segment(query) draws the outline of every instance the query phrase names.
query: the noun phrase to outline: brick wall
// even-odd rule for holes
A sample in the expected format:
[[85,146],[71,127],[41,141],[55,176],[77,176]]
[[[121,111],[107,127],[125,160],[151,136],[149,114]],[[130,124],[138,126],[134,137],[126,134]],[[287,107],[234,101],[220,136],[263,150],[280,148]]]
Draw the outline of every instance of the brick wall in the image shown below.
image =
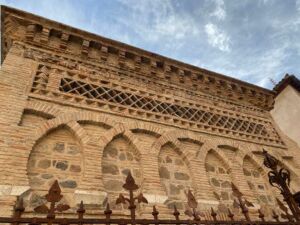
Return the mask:
[[[149,202],[149,206],[144,205],[139,208],[140,215],[149,216],[152,205],[156,205],[163,216],[170,215],[172,206],[177,205],[182,212],[186,205],[186,192],[191,189],[199,203],[201,211],[213,207],[220,212],[224,212],[226,206],[232,206],[233,199],[229,183],[233,182],[255,207],[249,211],[253,212],[262,206],[267,215],[272,208],[276,208],[274,197],[279,196],[268,184],[260,153],[264,147],[281,160],[283,165],[292,171],[292,186],[294,190],[298,187],[299,163],[299,148],[275,126],[268,111],[237,102],[224,102],[212,95],[204,95],[202,91],[197,91],[193,94],[178,86],[178,90],[163,82],[165,89],[161,91],[162,86],[158,86],[159,81],[138,80],[134,77],[126,76],[120,72],[132,73],[130,63],[125,67],[115,67],[121,62],[117,56],[108,56],[100,63],[91,64],[87,58],[75,56],[72,52],[81,51],[81,47],[72,42],[65,53],[56,51],[55,47],[60,46],[61,39],[51,38],[51,44],[42,47],[26,42],[14,42],[7,53],[1,69],[0,84],[1,127],[0,132],[0,201],[3,208],[0,214],[9,215],[17,197],[22,196],[29,211],[45,201],[44,195],[53,181],[57,179],[62,188],[64,196],[63,201],[71,205],[70,213],[74,213],[81,200],[86,204],[88,214],[99,213],[109,201],[114,211],[121,215],[125,213],[125,208],[114,204],[116,197],[123,191],[121,186],[130,170]],[[93,49],[90,54],[100,57],[100,53]],[[148,73],[150,68],[144,67],[143,72]],[[23,35],[25,31],[20,28],[19,33]],[[199,111],[202,117],[194,117]],[[142,96],[139,101],[135,100],[137,96]],[[40,39],[34,40],[40,43]]]

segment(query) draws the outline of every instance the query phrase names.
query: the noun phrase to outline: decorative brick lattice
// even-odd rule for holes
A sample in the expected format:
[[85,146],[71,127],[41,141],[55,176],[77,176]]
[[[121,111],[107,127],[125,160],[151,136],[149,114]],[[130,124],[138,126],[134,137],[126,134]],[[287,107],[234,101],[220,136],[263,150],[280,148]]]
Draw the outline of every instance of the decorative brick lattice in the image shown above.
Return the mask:
[[38,68],[36,75],[33,82],[32,91],[35,92],[35,90],[41,89],[45,89],[47,85],[49,77],[49,72],[50,68],[46,66],[42,65],[39,65]]
[[125,92],[110,88],[87,83],[69,78],[62,78],[59,90],[63,92],[81,96],[93,101],[99,100],[122,105],[125,106],[161,114],[165,114],[168,115],[203,124],[203,125],[212,126],[219,128],[224,128],[229,130],[268,137],[269,135],[265,126],[261,124],[225,115],[218,114],[200,109],[185,106],[181,106],[176,104],[165,102],[134,94]]

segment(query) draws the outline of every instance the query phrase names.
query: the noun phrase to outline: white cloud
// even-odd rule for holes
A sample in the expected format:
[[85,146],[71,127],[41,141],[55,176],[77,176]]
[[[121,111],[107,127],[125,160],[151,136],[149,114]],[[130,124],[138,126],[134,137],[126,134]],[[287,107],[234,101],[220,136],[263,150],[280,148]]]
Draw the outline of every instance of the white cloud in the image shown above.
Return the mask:
[[214,11],[208,15],[215,17],[219,20],[224,20],[226,17],[225,4],[223,0],[214,0],[216,6]]
[[230,38],[225,32],[220,30],[215,24],[209,23],[205,25],[205,31],[208,37],[208,43],[212,46],[217,48],[220,50],[225,52],[229,52],[230,50]]
[[297,0],[296,3],[296,8],[299,13],[300,11],[300,0]]
[[181,40],[188,36],[195,35],[199,34],[199,30],[197,25],[192,18],[188,14],[180,12],[174,8],[173,2],[170,0],[142,0],[144,1],[136,0],[119,0],[119,2],[123,4],[130,13],[130,17],[125,19],[121,17],[120,23],[122,23],[134,30],[140,37],[146,40],[155,42],[169,37],[172,42],[177,40]]
[[288,44],[281,46],[277,48],[271,49],[267,51],[262,54],[253,54],[249,53],[249,56],[245,59],[236,59],[240,55],[229,57],[221,57],[204,63],[198,60],[195,61],[194,64],[195,65],[209,69],[224,74],[240,79],[247,81],[262,87],[272,87],[273,85],[270,80],[271,79],[276,81],[281,79],[281,77],[288,71],[283,71],[282,69],[285,65],[286,60],[289,56],[288,51],[289,49]]

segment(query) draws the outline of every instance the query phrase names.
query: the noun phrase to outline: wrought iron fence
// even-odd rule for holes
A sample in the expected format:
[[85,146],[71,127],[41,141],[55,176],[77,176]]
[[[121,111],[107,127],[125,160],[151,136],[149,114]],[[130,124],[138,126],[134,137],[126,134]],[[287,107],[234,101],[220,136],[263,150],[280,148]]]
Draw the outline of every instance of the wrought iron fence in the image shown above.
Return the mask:
[[154,205],[152,213],[153,219],[142,219],[136,218],[136,211],[137,205],[141,203],[148,204],[147,200],[142,193],[135,196],[135,193],[139,188],[130,172],[123,187],[128,193],[128,197],[121,194],[116,200],[116,204],[127,204],[130,212],[130,218],[115,218],[109,204],[107,204],[103,214],[104,218],[100,219],[96,218],[89,218],[85,217],[86,212],[85,207],[82,201],[77,210],[77,217],[71,218],[61,218],[61,215],[71,207],[66,204],[59,203],[63,197],[60,187],[56,180],[45,197],[49,205],[43,204],[33,209],[41,216],[37,217],[31,217],[23,216],[25,209],[23,203],[23,199],[19,198],[14,208],[14,213],[12,217],[0,217],[0,223],[17,225],[22,224],[37,225],[46,224],[50,225],[55,224],[63,225],[76,224],[80,225],[87,224],[98,224],[109,225],[113,224],[122,225],[133,224],[148,225],[153,224],[157,225],[162,224],[191,225],[211,225],[215,224],[232,225],[277,225],[294,224],[300,225],[299,218],[300,217],[298,203],[299,193],[292,195],[288,187],[290,178],[289,171],[282,168],[278,170],[278,160],[265,151],[263,153],[265,157],[264,162],[265,166],[272,170],[268,173],[270,184],[279,188],[290,209],[288,209],[278,198],[277,201],[282,212],[280,216],[273,210],[272,220],[267,221],[263,212],[258,208],[257,219],[252,220],[249,214],[248,208],[254,205],[247,200],[232,182],[232,190],[235,197],[234,204],[241,209],[241,215],[234,215],[228,207],[227,221],[223,219],[212,207],[210,214],[212,219],[202,219],[201,214],[198,209],[198,203],[190,190],[187,193],[187,203],[188,207],[183,215],[187,216],[191,219],[182,219],[182,215],[174,204],[173,219],[160,219],[158,209]]

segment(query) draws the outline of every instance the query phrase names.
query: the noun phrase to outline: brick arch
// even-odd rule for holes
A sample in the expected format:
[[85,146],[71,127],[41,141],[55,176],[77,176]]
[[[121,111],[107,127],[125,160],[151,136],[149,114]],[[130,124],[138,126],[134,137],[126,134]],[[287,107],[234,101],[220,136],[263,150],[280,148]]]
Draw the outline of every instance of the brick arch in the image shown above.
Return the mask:
[[180,142],[180,139],[187,139],[198,144],[200,144],[205,145],[203,144],[207,142],[207,139],[205,139],[200,135],[195,135],[194,133],[186,132],[180,132],[179,135],[177,131],[176,136],[177,134],[177,138]]
[[218,150],[218,143],[213,142],[215,141],[210,140],[210,141],[205,142],[201,150],[197,156],[197,158],[203,160],[201,161],[205,162],[207,155],[210,151],[213,151],[221,160],[222,161],[230,168],[227,168],[231,170],[232,166],[232,164],[230,160],[228,158],[223,152]]
[[217,141],[217,144],[220,145],[225,145],[235,148],[239,148],[240,146],[240,142],[235,140],[229,139],[219,139],[221,140]]
[[34,135],[33,142],[31,143],[29,147],[30,151],[28,152],[27,159],[28,159],[34,147],[38,142],[40,140],[43,138],[52,131],[64,127],[70,131],[79,141],[83,149],[83,153],[84,155],[84,150],[87,144],[88,140],[88,136],[86,133],[79,124],[75,121],[70,121],[66,123],[61,123],[60,119],[53,119],[51,120],[46,122],[39,128],[37,130]]
[[[190,163],[190,157],[183,151],[181,149],[182,144],[181,143],[178,139],[183,138],[187,138],[191,140],[195,140],[196,142],[203,143],[203,147],[202,145],[201,150],[197,155],[196,157],[201,161],[205,162],[206,157],[209,151],[212,150],[222,159],[229,168],[230,169],[232,168],[232,164],[224,153],[216,150],[218,145],[214,140],[206,139],[198,135],[191,134],[188,132],[172,131],[164,133],[153,145],[152,148],[153,152],[156,152],[157,158],[159,153],[162,146],[168,143],[172,143],[180,154],[184,158],[188,166]],[[240,146],[236,143],[233,145],[236,146],[239,150],[238,146]]]
[[[81,139],[83,143],[87,143],[89,138],[88,137],[87,133],[85,132],[83,128],[82,129],[78,123],[79,122],[86,122],[90,123],[101,124],[110,128],[112,128],[116,123],[110,119],[106,116],[101,115],[89,112],[77,112],[73,113],[65,113],[61,114],[56,118],[48,121],[39,128],[36,133],[39,134],[44,134],[59,126],[65,123],[68,127],[68,123],[73,122],[77,124],[75,128],[79,132],[75,132],[76,136]],[[75,126],[74,123],[73,126]]]
[[217,149],[211,148],[209,149],[208,149],[205,155],[204,162],[206,162],[207,155],[210,153],[214,154],[218,157],[217,158],[221,160],[230,172],[231,172],[232,166],[232,164],[224,153],[216,150]]
[[182,150],[182,143],[177,139],[182,138],[187,138],[201,142],[204,140],[197,138],[196,140],[196,137],[188,134],[188,132],[172,131],[164,133],[154,144],[153,143],[152,149],[156,156],[154,156],[158,159],[160,153],[162,148],[167,144],[171,144],[174,149],[175,152],[179,155],[186,165],[189,171],[191,177],[191,181],[193,186],[195,190],[198,190],[198,183],[199,177],[195,168],[198,168],[198,163],[196,159],[195,161],[192,155],[188,155],[185,151]]
[[178,138],[183,137],[189,137],[186,133],[186,132],[173,131],[169,131],[162,134],[162,135],[151,147],[152,150],[155,154],[157,159],[158,157],[162,147],[168,143],[174,146],[174,148],[179,155],[184,159],[188,166],[190,164],[188,155],[183,151],[182,152],[181,143],[178,139]]
[[267,175],[267,171],[263,166],[263,165],[259,163],[259,161],[255,155],[253,154],[245,154],[243,160],[244,163],[244,160],[249,159],[255,166],[259,171],[260,172],[261,172],[264,177]]
[[217,147],[225,146],[230,147],[236,150],[236,155],[234,160],[236,164],[237,163],[241,166],[243,165],[243,161],[246,155],[248,155],[256,161],[257,165],[259,165],[259,161],[255,155],[252,152],[255,147],[251,144],[247,144],[239,142],[240,141],[225,139],[223,139],[219,141],[216,144]]
[[138,138],[134,137],[133,133],[128,129],[127,129],[123,123],[119,123],[117,124],[106,132],[105,133],[105,134],[99,137],[99,145],[101,149],[101,157],[102,159],[104,149],[106,146],[108,144],[116,137],[121,135],[128,139],[135,147],[135,152],[140,158],[141,156],[141,152],[143,148],[142,144],[138,141]]
[[[200,151],[196,153],[196,158],[200,158],[197,156],[203,152],[203,150],[212,148],[212,145],[209,140],[202,137],[203,136],[192,134],[194,133],[184,132],[180,132],[175,134],[178,141],[180,142],[179,147],[181,149],[183,149],[182,145],[183,145],[181,141],[184,139],[188,140],[200,145],[201,143],[201,149]],[[189,158],[193,157],[195,156],[186,156]]]
[[60,117],[47,121],[41,126],[36,130],[35,135],[34,142],[32,146],[40,139],[46,135],[53,130],[57,128],[62,126],[66,126],[79,140],[82,145],[85,145],[88,141],[89,138],[87,134],[83,128],[75,121],[70,119],[71,120],[63,120],[62,117]]
[[[248,153],[244,153],[243,156],[243,161],[245,157],[250,157],[251,161],[255,164],[263,174],[262,175],[266,178],[264,179],[268,179],[267,175],[270,170],[263,165],[263,162],[260,161],[256,155],[249,151]],[[279,164],[290,171],[292,175],[293,175],[297,178],[299,177],[295,171],[294,173],[294,169],[282,160],[282,156],[278,153],[271,151],[268,152],[279,160]]]
[[36,115],[40,115],[43,117],[50,119],[57,117],[62,113],[60,109],[56,106],[50,105],[40,102],[28,101],[26,107],[25,105],[24,111],[30,112],[36,114]]
[[98,114],[87,112],[81,112],[79,113],[75,113],[71,116],[78,122],[83,122],[93,124],[100,124],[106,126],[110,128],[112,128],[116,123],[108,117],[102,114]]
[[[51,133],[51,132],[55,132],[56,130],[65,129],[71,132],[71,133],[74,137],[79,143],[81,153],[82,161],[82,168],[84,168],[86,164],[85,159],[86,161],[84,154],[84,150],[86,146],[86,140],[85,142],[86,137],[84,133],[84,131],[76,121],[69,121],[69,122],[65,124],[57,122],[58,123],[52,123],[52,126],[49,126],[48,129],[44,128],[44,129],[40,127],[40,129],[38,130],[45,131],[40,133],[37,131],[33,141],[30,145],[29,150],[26,157],[27,159],[25,163],[28,165],[31,155],[31,154],[35,148],[43,138],[47,138],[47,135]],[[84,175],[84,169],[81,173],[81,177],[80,177],[78,185],[76,189],[80,187],[82,182],[82,179]],[[28,173],[26,174],[27,178],[27,179],[29,183],[29,175]],[[52,121],[56,119],[51,120]]]
[[[114,139],[118,138],[119,137],[124,137],[128,143],[133,146],[132,151],[133,156],[139,158],[138,162],[140,174],[142,176],[136,177],[133,171],[133,175],[137,183],[143,188],[144,188],[143,182],[145,181],[142,179],[145,175],[145,173],[143,167],[143,161],[144,159],[142,151],[143,150],[143,146],[130,130],[125,127],[125,124],[121,123],[117,123],[115,126],[108,130],[102,135],[99,137],[98,142],[98,153],[97,157],[99,160],[98,162],[100,171],[98,171],[98,175],[101,176],[101,180],[98,182],[101,182],[101,185],[106,194],[110,194],[114,195],[116,190],[114,190],[110,193],[105,187],[105,186],[109,180],[105,180],[105,173],[103,173],[103,167],[107,162],[107,158],[103,157],[107,146],[114,141]],[[118,157],[121,155],[117,156],[116,161],[114,161],[114,163],[119,162]],[[127,165],[129,164],[125,164],[124,168],[128,169]],[[118,167],[121,168],[121,164],[119,164]],[[118,181],[124,182],[124,180],[120,180]],[[132,161],[131,164],[129,165],[132,165]]]
[[[187,156],[180,147],[180,143],[175,136],[169,140],[165,139],[160,148],[157,155],[153,158],[156,159],[158,163],[157,166],[158,178],[162,189],[167,201],[164,202],[169,209],[173,208],[173,204],[180,208],[183,208],[183,204],[186,200],[186,196],[184,194],[189,188],[195,191],[198,190],[197,180],[193,168],[195,168],[195,164],[192,160],[187,158]],[[176,198],[172,192],[173,187],[176,191]],[[176,165],[176,169],[174,169],[174,165]],[[165,173],[170,175],[162,175]],[[183,176],[182,178],[179,176]]]
[[[242,167],[244,159],[246,155],[249,155],[251,157],[255,155],[251,152],[257,147],[254,147],[254,146],[250,144],[251,145],[247,144],[249,145],[242,143],[244,144],[240,143],[236,143],[238,144],[235,146],[233,146],[237,148],[237,153],[235,159],[236,162],[240,164]],[[260,161],[256,161],[257,163]],[[255,160],[257,160],[256,158]]]
[[137,122],[127,124],[128,129],[132,131],[136,130],[143,131],[143,132],[152,134],[158,137],[160,137],[164,132],[164,131],[156,126],[142,122],[136,121]]
[[[206,194],[209,194],[211,199],[217,200],[220,204],[224,204],[226,205],[231,204],[232,199],[230,198],[232,190],[231,187],[231,183],[237,183],[236,178],[232,164],[224,153],[215,149],[211,148],[206,152],[203,165],[203,170],[211,190]],[[216,157],[217,161],[214,160]],[[211,156],[212,158],[208,157]]]
[[241,144],[240,147],[237,149],[239,150],[237,155],[237,159],[238,163],[243,166],[244,161],[246,157],[249,157],[254,164],[259,170],[262,174],[263,176],[267,176],[266,175],[268,171],[267,170],[260,161],[255,154],[254,154],[251,152],[257,149],[257,146],[253,145],[246,145],[241,148]]

